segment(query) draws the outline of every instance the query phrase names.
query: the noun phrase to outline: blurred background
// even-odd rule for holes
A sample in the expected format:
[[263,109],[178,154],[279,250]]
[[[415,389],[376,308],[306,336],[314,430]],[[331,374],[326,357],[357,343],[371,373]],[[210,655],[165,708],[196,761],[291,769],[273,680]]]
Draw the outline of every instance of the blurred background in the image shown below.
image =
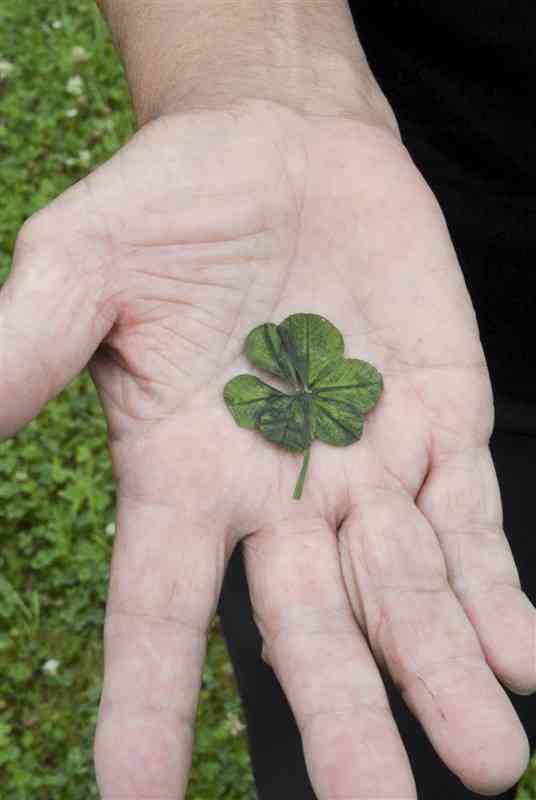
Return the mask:
[[[19,435],[0,446],[0,800],[89,800],[97,797],[92,750],[102,679],[102,625],[114,532],[114,496],[104,420],[90,377],[85,371]],[[16,234],[25,219],[113,154],[134,130],[130,102],[122,69],[93,0],[0,0],[0,283],[6,278]],[[198,716],[197,739],[187,800],[255,800],[241,708],[217,619],[211,631]],[[517,800],[536,800],[536,770],[528,773]]]

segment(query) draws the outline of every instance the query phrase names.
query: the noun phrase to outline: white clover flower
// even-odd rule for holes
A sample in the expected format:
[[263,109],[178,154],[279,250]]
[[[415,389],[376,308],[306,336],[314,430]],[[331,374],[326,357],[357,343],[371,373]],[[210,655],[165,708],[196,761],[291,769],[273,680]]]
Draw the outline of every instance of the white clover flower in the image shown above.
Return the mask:
[[81,62],[86,61],[90,59],[90,55],[86,49],[82,46],[78,45],[71,48],[71,54],[74,61]]
[[4,59],[0,61],[0,79],[4,79],[8,77],[12,73],[15,68],[14,64]]
[[232,713],[227,715],[227,726],[229,733],[233,736],[237,736],[246,728],[242,722],[239,717]]
[[111,522],[106,526],[105,531],[106,535],[110,536],[114,536],[116,532],[116,526],[114,522]]
[[27,472],[20,470],[22,471],[17,471],[14,476],[16,481],[23,481],[27,480],[29,476]]
[[86,166],[90,163],[91,159],[91,152],[87,149],[83,149],[79,151],[79,160],[82,165]]
[[56,675],[60,664],[60,661],[56,659],[48,659],[44,664],[42,668],[43,672],[50,675]]
[[100,131],[107,131],[112,132],[115,127],[115,122],[113,117],[111,118],[99,119],[95,120],[95,128]]
[[66,87],[67,92],[73,95],[81,95],[83,91],[83,80],[80,75],[76,75],[69,78],[67,82]]
[[63,21],[61,20],[55,20],[50,24],[52,24],[52,28],[57,29],[61,29],[63,26]]
[[78,163],[76,158],[70,157],[66,157],[64,160],[65,165],[70,167],[73,166]]
[[78,114],[78,109],[74,108],[70,108],[65,110],[65,116],[69,118],[73,118],[77,116]]

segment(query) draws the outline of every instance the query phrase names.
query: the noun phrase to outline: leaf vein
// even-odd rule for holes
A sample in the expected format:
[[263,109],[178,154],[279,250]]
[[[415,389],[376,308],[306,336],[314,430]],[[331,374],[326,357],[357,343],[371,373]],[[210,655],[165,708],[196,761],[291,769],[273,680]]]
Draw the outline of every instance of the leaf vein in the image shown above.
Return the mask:
[[326,409],[322,408],[323,413],[324,413],[337,425],[348,433],[355,437],[355,431],[354,431],[338,419]]
[[333,386],[319,387],[315,387],[312,392],[316,394],[325,391],[337,391],[341,389],[366,388],[370,385],[370,382],[363,383],[353,384],[344,385],[344,384]]
[[238,406],[256,403],[263,401],[269,401],[271,398],[279,396],[280,393],[276,394],[275,391],[271,395],[240,401],[233,400],[232,406]]

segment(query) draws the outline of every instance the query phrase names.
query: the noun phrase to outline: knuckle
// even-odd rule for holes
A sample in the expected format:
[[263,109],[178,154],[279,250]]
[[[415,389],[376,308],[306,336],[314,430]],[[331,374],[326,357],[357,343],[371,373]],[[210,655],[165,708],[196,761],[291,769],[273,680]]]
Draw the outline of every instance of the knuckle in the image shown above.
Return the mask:
[[417,668],[410,673],[409,671],[400,679],[401,693],[404,697],[414,695],[416,691],[423,690],[435,700],[438,694],[443,692],[453,686],[461,687],[474,677],[476,673],[489,672],[489,668],[482,656],[466,654],[452,656]]
[[[392,722],[392,711],[387,701],[381,699],[373,700],[362,699],[351,703],[345,706],[325,709],[315,709],[306,711],[297,718],[297,724],[303,737],[314,734],[319,736],[326,729],[326,725],[346,727],[354,718],[375,717]],[[320,731],[314,731],[318,727]]]
[[269,617],[261,621],[255,617],[263,640],[263,659],[272,666],[282,658],[291,654],[298,654],[314,647],[323,646],[319,643],[325,643],[326,647],[336,642],[340,644],[352,640],[354,636],[354,619],[350,610],[347,606],[335,605],[331,608],[318,608],[306,610],[302,609],[298,614],[294,615],[287,614],[284,618],[275,618]]
[[266,526],[261,535],[268,539],[304,536],[310,539],[314,539],[318,537],[323,537],[328,529],[327,521],[321,515],[303,516],[296,516],[293,515],[275,520],[272,524]]
[[51,213],[48,207],[39,210],[26,219],[18,232],[17,241],[17,245],[29,245],[46,239],[50,232],[50,219]]

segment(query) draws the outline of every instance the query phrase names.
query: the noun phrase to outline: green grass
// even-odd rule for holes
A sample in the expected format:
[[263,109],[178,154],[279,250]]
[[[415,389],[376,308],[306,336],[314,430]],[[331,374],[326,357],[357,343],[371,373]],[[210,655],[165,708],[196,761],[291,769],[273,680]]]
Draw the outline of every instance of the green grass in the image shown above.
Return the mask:
[[[102,625],[113,538],[107,531],[114,518],[114,495],[104,421],[91,380],[85,371],[16,438],[0,445],[0,758],[0,800],[86,800],[98,797],[91,750],[102,683]],[[111,155],[134,129],[124,74],[93,0],[34,1],[0,0],[0,190],[2,198],[0,221],[0,281],[5,280],[16,234],[24,219]],[[240,705],[223,639],[216,622],[211,632],[198,716],[198,730],[188,800],[251,800],[255,797]],[[59,662],[55,676],[42,669],[50,659]]]
[[[0,797],[4,800],[87,800],[97,797],[92,756],[93,737],[102,682],[102,624],[113,537],[107,531],[114,518],[114,493],[102,414],[91,381],[84,372],[17,437],[0,445]],[[0,281],[5,279],[16,234],[25,218],[110,156],[132,131],[133,119],[122,70],[93,0],[0,0],[0,187],[2,210],[0,217]],[[253,800],[254,795],[241,711],[223,641],[216,623],[211,633],[198,717],[198,732],[188,800]],[[536,800],[536,770],[528,774],[518,800]],[[59,662],[55,675],[42,670],[51,659]]]
[[[92,755],[92,745],[102,681],[102,624],[113,537],[110,530],[114,517],[114,495],[105,435],[105,425],[94,389],[86,374],[73,381],[66,391],[15,438],[2,444],[0,463],[0,673],[3,679],[0,694],[0,793],[2,800],[73,800],[97,798]],[[254,796],[240,707],[223,641],[216,623],[211,633],[199,709],[197,741],[188,800],[251,800]],[[55,676],[42,668],[52,659],[59,662]]]

